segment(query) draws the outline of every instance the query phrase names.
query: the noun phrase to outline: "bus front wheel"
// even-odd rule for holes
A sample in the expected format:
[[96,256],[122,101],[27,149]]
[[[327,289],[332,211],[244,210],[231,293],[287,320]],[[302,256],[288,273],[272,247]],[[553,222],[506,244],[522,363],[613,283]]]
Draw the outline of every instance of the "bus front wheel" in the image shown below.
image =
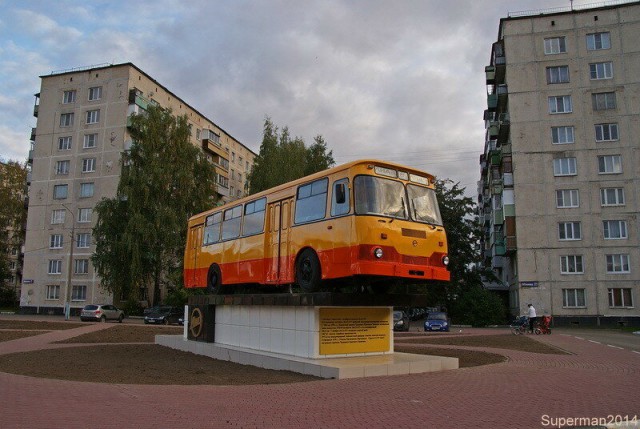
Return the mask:
[[219,267],[216,265],[212,265],[209,270],[207,279],[207,292],[211,294],[219,294],[221,290],[221,273]]
[[321,281],[321,270],[320,263],[317,256],[313,250],[309,249],[305,249],[300,255],[296,267],[296,276],[297,282],[303,292],[309,293],[319,290]]

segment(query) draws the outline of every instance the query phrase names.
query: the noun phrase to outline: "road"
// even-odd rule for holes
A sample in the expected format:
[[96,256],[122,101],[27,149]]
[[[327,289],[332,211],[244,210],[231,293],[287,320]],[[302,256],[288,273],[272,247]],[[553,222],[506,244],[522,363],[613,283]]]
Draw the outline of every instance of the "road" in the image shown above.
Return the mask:
[[[621,330],[609,329],[562,328],[557,328],[553,330],[553,334],[568,335],[587,341],[598,343],[613,347],[617,347],[638,352],[640,353],[640,334],[635,334],[631,332]],[[640,332],[640,327],[637,331]]]

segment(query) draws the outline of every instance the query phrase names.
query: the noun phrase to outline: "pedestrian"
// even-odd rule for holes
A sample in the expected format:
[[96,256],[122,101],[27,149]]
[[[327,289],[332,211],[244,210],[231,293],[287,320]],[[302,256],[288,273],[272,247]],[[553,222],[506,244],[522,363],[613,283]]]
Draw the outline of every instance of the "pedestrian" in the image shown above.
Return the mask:
[[530,333],[534,333],[534,325],[537,318],[536,310],[530,302],[528,305],[528,307],[529,327]]

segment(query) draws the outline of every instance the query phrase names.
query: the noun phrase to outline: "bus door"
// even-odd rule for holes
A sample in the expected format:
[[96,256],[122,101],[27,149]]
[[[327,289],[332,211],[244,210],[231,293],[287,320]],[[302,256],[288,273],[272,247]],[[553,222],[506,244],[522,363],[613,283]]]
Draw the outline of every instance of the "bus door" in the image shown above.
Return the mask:
[[267,242],[266,244],[268,248],[266,262],[266,283],[276,284],[287,283],[293,281],[292,271],[292,267],[288,257],[289,253],[291,214],[292,199],[270,203],[268,206],[268,221]]
[[191,269],[186,280],[188,285],[199,286],[206,286],[206,272],[205,274],[205,278],[199,281],[198,274],[198,258],[202,242],[202,237],[203,225],[201,224],[191,228],[189,232],[189,245],[188,252],[190,253],[189,264]]

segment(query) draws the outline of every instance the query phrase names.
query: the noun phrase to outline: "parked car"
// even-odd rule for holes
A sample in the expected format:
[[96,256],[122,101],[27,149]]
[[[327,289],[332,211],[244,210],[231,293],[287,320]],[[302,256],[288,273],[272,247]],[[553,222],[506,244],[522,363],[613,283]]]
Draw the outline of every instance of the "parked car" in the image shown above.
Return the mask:
[[143,312],[143,316],[146,316],[152,313],[157,312],[160,310],[161,306],[154,306],[150,307],[144,308]]
[[88,304],[82,309],[80,317],[82,321],[94,321],[105,322],[108,320],[116,320],[120,323],[122,323],[124,316],[124,311],[113,305],[96,304]]
[[394,331],[409,331],[410,323],[409,316],[403,311],[394,311],[393,313]]
[[424,331],[449,331],[450,324],[448,318],[447,313],[443,312],[429,312],[424,323]]
[[184,311],[180,308],[168,306],[161,306],[155,311],[148,314],[144,317],[144,324],[175,324],[179,323],[179,320],[183,317]]

